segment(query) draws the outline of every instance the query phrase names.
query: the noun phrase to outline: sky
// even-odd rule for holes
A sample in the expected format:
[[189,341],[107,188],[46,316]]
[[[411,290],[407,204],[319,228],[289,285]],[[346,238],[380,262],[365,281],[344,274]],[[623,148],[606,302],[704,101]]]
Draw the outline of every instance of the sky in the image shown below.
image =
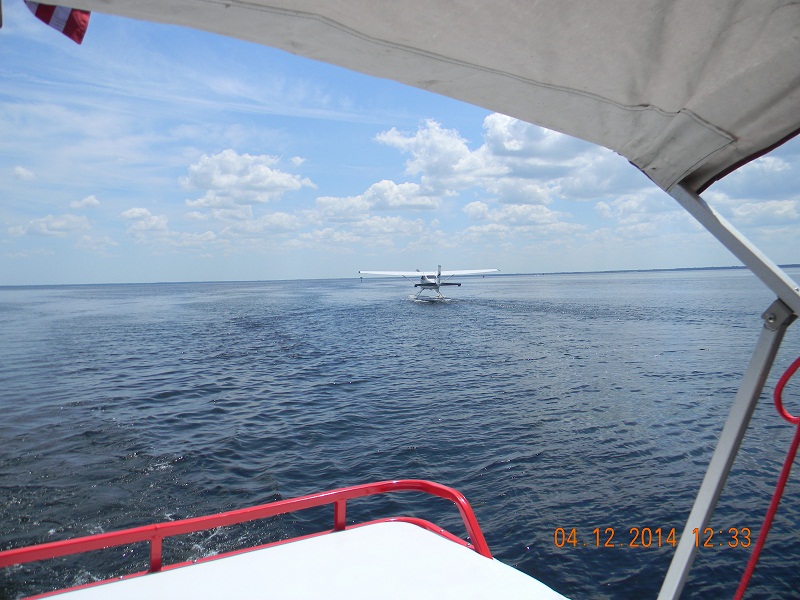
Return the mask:
[[[741,264],[695,222],[669,196],[612,151],[455,100],[301,58],[266,47],[193,30],[93,14],[82,46],[36,20],[20,1],[3,2],[0,53],[0,285],[28,285],[189,281],[238,281],[356,277],[359,270],[499,269],[503,274],[725,266]],[[800,263],[800,141],[794,140],[710,187],[704,198],[778,264]]]

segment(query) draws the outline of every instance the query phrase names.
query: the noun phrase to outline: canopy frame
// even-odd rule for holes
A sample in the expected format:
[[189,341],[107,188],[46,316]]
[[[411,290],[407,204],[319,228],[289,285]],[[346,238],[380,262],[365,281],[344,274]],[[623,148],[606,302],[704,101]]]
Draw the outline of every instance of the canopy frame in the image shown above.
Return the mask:
[[784,302],[776,300],[762,316],[764,320],[762,331],[733,403],[698,493],[659,593],[658,600],[673,600],[679,598],[698,549],[695,543],[694,529],[703,531],[709,522],[726,481],[788,326],[793,322],[796,316]]

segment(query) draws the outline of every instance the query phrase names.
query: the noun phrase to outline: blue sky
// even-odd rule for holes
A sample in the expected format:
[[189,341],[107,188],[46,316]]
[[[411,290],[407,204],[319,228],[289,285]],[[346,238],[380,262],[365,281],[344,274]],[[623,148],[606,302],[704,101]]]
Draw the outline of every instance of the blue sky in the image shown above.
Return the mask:
[[[4,23],[0,33],[0,285],[356,277],[358,269],[385,270],[498,268],[505,273],[723,266],[739,264],[667,196],[611,151],[460,102],[244,42],[180,28],[94,15],[81,47],[35,19],[20,2],[4,2]],[[778,263],[800,263],[800,142],[795,140],[711,187],[704,197]]]

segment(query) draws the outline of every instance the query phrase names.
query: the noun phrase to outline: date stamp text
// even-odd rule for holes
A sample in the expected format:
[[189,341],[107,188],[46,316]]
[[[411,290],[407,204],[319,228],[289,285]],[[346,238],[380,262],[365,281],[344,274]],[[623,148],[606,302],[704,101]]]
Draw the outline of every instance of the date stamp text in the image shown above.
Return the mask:
[[[665,546],[675,547],[679,541],[675,528],[630,527],[626,530],[612,527],[596,527],[586,535],[579,534],[577,528],[556,527],[553,534],[553,542],[557,548],[572,547],[616,548],[620,547],[639,548],[659,548]],[[726,530],[717,530],[707,527],[702,530],[696,528],[692,530],[694,545],[698,548],[748,548],[751,544],[751,530],[747,527],[731,527]]]

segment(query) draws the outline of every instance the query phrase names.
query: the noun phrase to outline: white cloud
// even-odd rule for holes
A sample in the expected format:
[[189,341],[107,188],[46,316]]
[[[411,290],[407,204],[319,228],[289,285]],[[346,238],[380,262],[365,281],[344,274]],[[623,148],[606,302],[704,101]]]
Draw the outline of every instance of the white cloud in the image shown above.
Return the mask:
[[568,136],[541,128],[495,112],[484,119],[483,144],[472,150],[465,139],[455,130],[443,128],[437,121],[427,120],[413,133],[403,133],[394,128],[377,135],[375,140],[411,155],[405,164],[408,175],[419,176],[422,191],[430,197],[453,196],[472,187],[482,190],[499,202],[507,204],[549,204],[557,200],[596,200],[613,190],[617,193],[639,189],[644,181],[629,173],[631,169],[625,160],[610,151]]
[[309,217],[311,221],[319,223],[326,221],[342,222],[358,220],[364,218],[367,214],[371,206],[370,202],[361,195],[350,197],[321,197],[316,199],[316,210],[309,212]]
[[188,189],[206,190],[204,195],[196,200],[187,200],[186,204],[192,208],[203,207],[224,208],[239,204],[265,203],[279,198],[285,193],[298,190],[303,187],[316,187],[309,179],[275,168],[280,162],[278,156],[239,154],[230,148],[212,156],[204,155],[195,163],[189,166],[187,175],[181,179],[182,185]]
[[157,232],[164,233],[168,232],[168,220],[166,216],[162,215],[153,215],[148,209],[138,207],[129,209],[121,213],[121,217],[131,222],[128,231],[140,236],[146,232]]
[[[422,122],[415,132],[401,132],[394,127],[377,135],[375,141],[399,150],[408,155],[404,171],[419,180],[398,184],[387,179],[371,185],[362,195],[343,198],[322,197],[318,199],[314,215],[320,221],[361,224],[378,211],[397,211],[423,208],[451,210],[462,202],[460,213],[470,221],[486,223],[467,227],[459,235],[457,220],[447,213],[448,230],[440,235],[474,239],[481,236],[552,236],[583,233],[590,227],[584,222],[576,222],[572,212],[551,208],[555,202],[594,200],[597,208],[609,218],[640,220],[652,207],[634,203],[634,199],[606,197],[610,190],[639,189],[635,181],[623,180],[617,167],[628,162],[604,149],[494,112],[484,119],[483,143],[472,149],[459,131],[445,128],[432,119]],[[438,228],[429,223],[426,233],[429,237]]]
[[363,237],[349,230],[343,230],[338,228],[328,227],[329,228],[319,229],[303,233],[299,235],[295,244],[297,247],[308,248],[325,248],[342,250],[346,247],[350,248],[354,245],[363,242]]
[[21,166],[15,166],[13,169],[13,174],[15,178],[24,181],[28,181],[33,180],[35,176],[33,171]]
[[26,225],[10,227],[8,231],[12,235],[16,236],[33,235],[62,237],[91,228],[89,220],[84,216],[78,216],[70,214],[64,214],[59,216],[50,215],[29,221]]
[[376,136],[376,141],[399,149],[412,156],[406,163],[406,172],[410,175],[420,175],[421,185],[426,194],[438,195],[452,193],[478,184],[482,178],[499,176],[507,172],[507,168],[493,160],[483,147],[471,152],[466,141],[456,130],[442,128],[440,124],[432,120],[426,120],[414,134],[402,133],[393,128]]
[[489,207],[486,203],[479,201],[475,201],[464,206],[463,210],[471,220],[488,220],[490,212]]
[[595,205],[595,210],[601,217],[605,219],[609,219],[613,217],[613,212],[612,208],[608,202],[602,201],[598,201]]
[[383,180],[371,185],[362,195],[347,197],[319,197],[316,201],[315,210],[307,213],[310,220],[317,223],[326,221],[339,222],[349,222],[362,220],[368,217],[372,210],[384,211],[393,210],[431,210],[436,209],[441,205],[438,198],[428,196],[423,193],[419,184],[409,182],[398,184],[389,180]]
[[372,185],[364,194],[364,198],[373,207],[377,209],[435,209],[439,207],[440,201],[436,198],[430,197],[422,193],[420,185],[410,182],[398,184],[389,180],[383,180]]
[[485,131],[484,140],[491,153],[495,156],[522,157],[527,159],[534,158],[544,162],[561,162],[566,159],[571,160],[582,150],[586,148],[586,143],[576,139],[557,132],[533,125],[499,113],[494,113],[487,116],[484,121],[484,127]]
[[183,233],[170,243],[177,247],[198,247],[203,246],[217,239],[217,235],[209,230],[201,233]]
[[425,224],[423,220],[419,219],[411,220],[396,216],[372,216],[354,224],[353,229],[365,236],[371,237],[380,236],[402,236],[419,235],[425,231]]
[[559,194],[559,187],[557,183],[532,181],[519,178],[502,177],[485,183],[485,189],[502,203],[515,204],[537,204],[546,205],[551,203]]
[[74,209],[85,208],[95,208],[100,206],[100,201],[93,195],[91,195],[86,197],[81,200],[72,201],[69,206]]
[[554,211],[544,205],[528,204],[512,204],[502,205],[497,209],[492,209],[485,203],[477,201],[467,204],[463,210],[471,220],[485,220],[508,225],[537,225],[554,224],[569,216],[568,214]]
[[408,219],[398,216],[372,216],[364,215],[360,218],[355,219],[343,225],[332,227],[324,227],[298,234],[296,242],[297,247],[313,248],[319,251],[329,251],[340,252],[357,250],[357,246],[366,246],[373,250],[377,248],[388,249],[396,249],[400,246],[408,243],[412,243],[424,234],[430,233],[422,219]]
[[745,202],[733,208],[733,214],[734,218],[737,223],[762,225],[769,224],[782,225],[788,222],[796,222],[800,216],[798,209],[800,206],[800,200],[771,200],[760,202]]
[[657,190],[648,190],[643,192],[621,195],[614,199],[596,202],[594,206],[595,212],[605,219],[614,219],[617,223],[625,225],[639,224],[645,222],[665,222],[670,220],[686,222],[690,220],[687,214],[669,197]]
[[212,208],[209,213],[198,213],[194,212],[189,214],[191,219],[199,219],[195,214],[202,214],[204,219],[210,219],[221,222],[226,223],[234,221],[248,221],[254,218],[252,206],[248,205],[240,205],[227,208]]
[[772,156],[763,156],[749,163],[741,168],[738,173],[745,176],[749,175],[755,172],[759,174],[766,174],[768,175],[782,172],[790,169],[791,165],[786,161],[778,157]]
[[85,250],[101,254],[107,254],[110,248],[120,245],[117,242],[108,236],[99,236],[95,237],[86,235],[80,237],[76,243],[76,247]]
[[473,243],[486,238],[493,238],[504,239],[512,235],[512,228],[507,225],[498,223],[490,223],[488,224],[471,226],[464,230],[463,234],[465,238],[471,240]]
[[297,216],[283,212],[277,212],[264,215],[255,219],[244,220],[232,224],[228,226],[223,230],[222,235],[231,236],[236,236],[240,234],[257,235],[269,232],[284,232],[296,230],[300,225],[301,221]]
[[179,232],[169,229],[168,218],[164,215],[154,215],[147,208],[135,207],[121,213],[122,217],[131,223],[127,230],[137,243],[148,243],[157,248],[202,248],[217,241],[220,236],[215,232],[208,230],[200,232]]

